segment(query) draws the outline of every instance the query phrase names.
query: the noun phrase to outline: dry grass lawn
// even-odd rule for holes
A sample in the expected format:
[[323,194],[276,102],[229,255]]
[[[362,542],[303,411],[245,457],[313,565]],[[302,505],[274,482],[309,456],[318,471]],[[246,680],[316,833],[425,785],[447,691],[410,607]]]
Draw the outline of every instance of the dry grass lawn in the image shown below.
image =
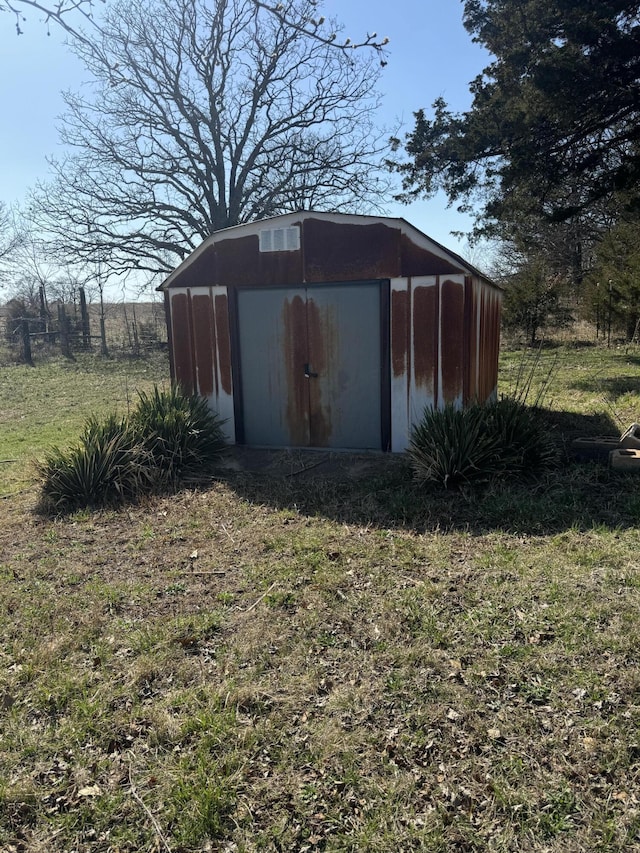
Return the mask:
[[[255,471],[229,465],[211,482],[125,509],[48,520],[32,513],[38,491],[22,461],[0,503],[0,849],[9,853],[248,851],[620,851],[640,850],[640,680],[638,614],[640,610],[640,482],[633,476],[616,476],[601,465],[569,463],[534,487],[500,483],[482,491],[418,491],[402,458],[290,455]],[[640,362],[634,353],[567,350],[555,374],[551,399],[560,435],[633,421],[640,412]],[[109,380],[98,363],[65,385],[68,394],[87,395],[90,382],[124,382],[112,364]],[[22,384],[24,402],[12,402],[10,419],[0,420],[0,458],[8,434],[16,454],[15,418],[32,408]],[[517,355],[506,354],[502,374],[507,386],[517,369]],[[126,387],[145,387],[149,373],[141,372]],[[4,373],[4,388],[21,384]]]

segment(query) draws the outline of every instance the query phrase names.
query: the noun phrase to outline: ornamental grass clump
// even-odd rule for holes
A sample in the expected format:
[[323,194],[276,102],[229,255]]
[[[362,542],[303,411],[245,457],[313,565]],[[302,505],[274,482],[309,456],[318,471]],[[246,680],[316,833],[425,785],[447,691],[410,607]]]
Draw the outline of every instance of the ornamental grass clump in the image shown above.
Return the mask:
[[484,419],[480,406],[473,406],[463,410],[456,409],[452,406],[446,406],[443,410],[426,409],[422,419],[414,428],[410,441],[409,454],[416,479],[425,482],[431,481],[449,487],[475,479],[486,478],[497,469],[499,461],[499,450],[496,439],[484,430]]
[[509,397],[504,397],[498,401],[481,408],[485,409],[488,431],[495,436],[500,450],[501,465],[504,473],[525,478],[529,476],[534,476],[558,465],[560,458],[559,445],[544,418],[540,409],[525,404]]
[[436,482],[448,488],[471,482],[488,482],[497,477],[530,478],[557,464],[559,457],[558,449],[538,410],[510,398],[504,398],[484,405],[474,404],[462,410],[449,405],[442,410],[426,409],[421,422],[414,427],[408,452],[416,479],[422,482]]
[[158,481],[157,474],[151,463],[150,455],[136,434],[130,429],[126,419],[111,415],[101,422],[93,418],[89,419],[77,445],[65,451],[53,446],[42,462],[37,463],[37,468],[43,479],[41,490],[40,509],[49,514],[68,512],[85,507],[101,507],[135,500],[142,494],[153,490]]
[[42,482],[39,509],[48,514],[59,514],[86,507],[101,507],[135,501],[143,495],[177,484],[182,477],[211,468],[225,448],[221,420],[207,408],[206,401],[174,387],[167,391],[156,389],[150,394],[141,394],[138,405],[128,419],[110,415],[102,421],[92,418],[88,420],[77,445],[67,450],[52,448],[42,462],[36,463]]
[[138,404],[131,417],[132,426],[140,436],[155,465],[169,481],[174,482],[186,475],[208,468],[218,459],[225,449],[225,443],[222,422],[218,416],[210,410],[204,398],[186,393],[178,386],[172,386],[168,391],[156,388],[149,394],[140,391]]

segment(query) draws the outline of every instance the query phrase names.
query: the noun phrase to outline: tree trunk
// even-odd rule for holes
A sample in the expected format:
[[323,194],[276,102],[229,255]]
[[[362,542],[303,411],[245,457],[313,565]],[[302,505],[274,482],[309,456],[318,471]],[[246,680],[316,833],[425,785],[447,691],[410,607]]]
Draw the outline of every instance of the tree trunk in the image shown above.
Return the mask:
[[50,314],[47,306],[46,299],[45,290],[43,286],[40,286],[39,291],[39,309],[41,325],[41,330],[46,333],[50,332],[49,325]]

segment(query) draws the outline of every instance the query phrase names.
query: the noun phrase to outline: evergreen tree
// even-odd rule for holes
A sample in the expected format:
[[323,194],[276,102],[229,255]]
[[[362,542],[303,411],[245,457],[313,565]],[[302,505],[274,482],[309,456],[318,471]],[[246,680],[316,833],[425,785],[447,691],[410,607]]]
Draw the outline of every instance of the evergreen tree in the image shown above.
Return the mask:
[[451,201],[477,215],[478,230],[490,231],[492,225],[513,216],[514,197],[533,214],[550,221],[563,221],[589,211],[623,189],[637,194],[640,172],[640,3],[620,0],[464,0],[464,23],[473,40],[485,46],[495,58],[469,86],[474,98],[470,110],[456,115],[441,98],[434,103],[431,118],[423,109],[415,114],[415,127],[404,141],[394,140],[397,152],[403,145],[409,158],[394,165],[404,176],[405,199],[445,189]]

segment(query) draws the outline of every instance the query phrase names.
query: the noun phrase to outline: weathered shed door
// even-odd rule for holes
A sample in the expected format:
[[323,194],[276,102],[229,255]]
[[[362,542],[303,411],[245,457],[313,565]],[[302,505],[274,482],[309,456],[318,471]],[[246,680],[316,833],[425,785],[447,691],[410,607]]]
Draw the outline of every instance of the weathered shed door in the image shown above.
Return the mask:
[[296,446],[370,449],[381,449],[381,286],[378,282],[350,285],[327,285],[308,287],[240,290],[238,294],[238,317],[244,439],[250,445],[279,447]]

